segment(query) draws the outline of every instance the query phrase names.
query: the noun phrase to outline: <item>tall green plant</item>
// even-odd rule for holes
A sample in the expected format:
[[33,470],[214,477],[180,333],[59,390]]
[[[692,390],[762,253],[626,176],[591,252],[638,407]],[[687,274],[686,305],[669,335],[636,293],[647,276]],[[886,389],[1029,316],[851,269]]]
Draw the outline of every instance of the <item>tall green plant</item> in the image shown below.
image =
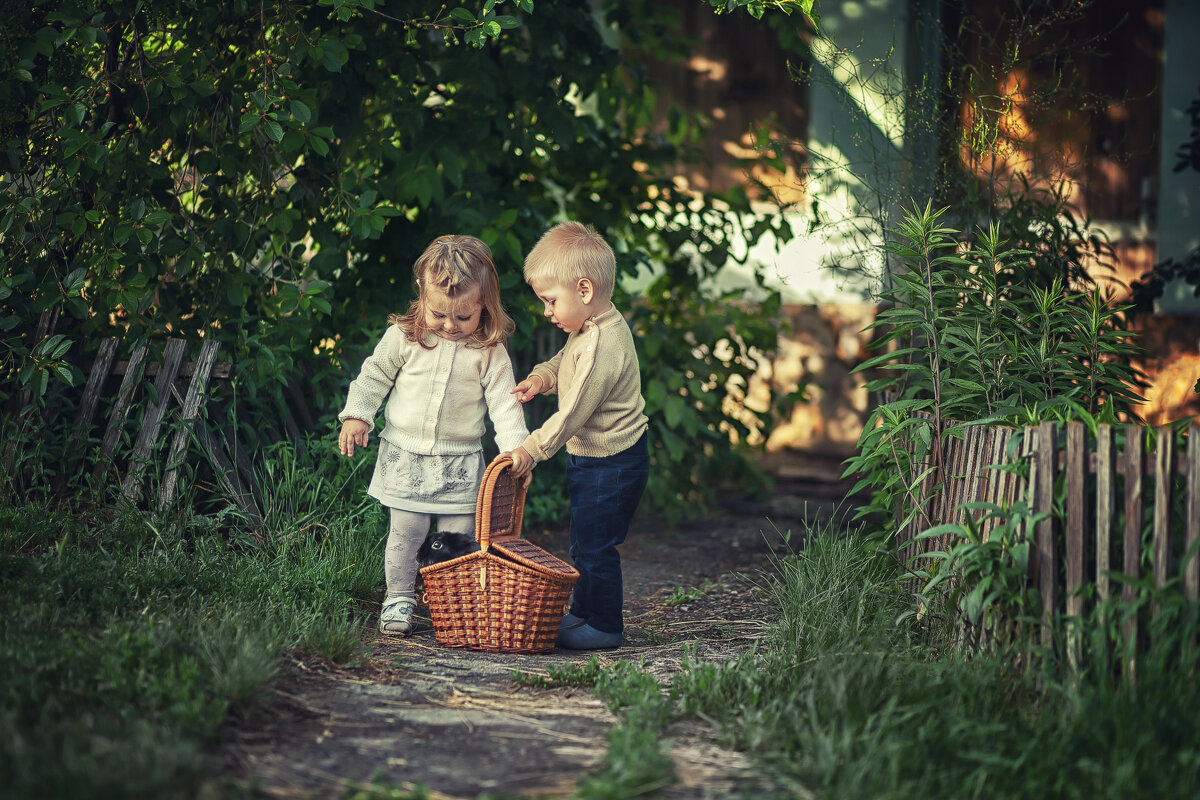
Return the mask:
[[[1013,424],[1050,417],[1069,420],[1083,415],[1110,420],[1133,415],[1138,377],[1128,361],[1137,351],[1131,335],[1120,327],[1125,308],[1113,306],[1099,288],[1072,288],[1056,276],[1043,283],[1039,271],[1040,261],[1031,250],[1009,248],[995,226],[978,234],[976,241],[963,241],[958,232],[941,224],[946,209],[935,211],[929,205],[909,212],[885,249],[900,265],[884,298],[888,305],[870,327],[879,333],[871,347],[885,351],[856,368],[883,373],[867,386],[891,399],[874,410],[859,441],[859,453],[849,460],[848,473],[860,475],[858,489],[873,488],[873,500],[860,512],[883,511],[891,520],[915,509],[915,489],[929,469],[940,467],[944,436],[961,435],[961,423],[991,421]],[[898,463],[897,452],[910,454]]]

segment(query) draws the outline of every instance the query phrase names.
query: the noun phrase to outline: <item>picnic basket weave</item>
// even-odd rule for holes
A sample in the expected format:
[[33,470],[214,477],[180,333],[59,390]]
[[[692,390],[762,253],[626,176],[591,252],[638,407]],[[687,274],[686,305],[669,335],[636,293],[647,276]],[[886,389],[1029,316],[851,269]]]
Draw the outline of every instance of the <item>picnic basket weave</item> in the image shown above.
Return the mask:
[[499,459],[488,466],[479,491],[475,519],[476,537],[481,550],[420,569],[424,585],[424,598],[431,615],[436,641],[443,646],[511,653],[545,653],[553,649],[567,600],[579,574],[572,566],[534,544],[520,538],[527,487],[511,476],[511,459]]

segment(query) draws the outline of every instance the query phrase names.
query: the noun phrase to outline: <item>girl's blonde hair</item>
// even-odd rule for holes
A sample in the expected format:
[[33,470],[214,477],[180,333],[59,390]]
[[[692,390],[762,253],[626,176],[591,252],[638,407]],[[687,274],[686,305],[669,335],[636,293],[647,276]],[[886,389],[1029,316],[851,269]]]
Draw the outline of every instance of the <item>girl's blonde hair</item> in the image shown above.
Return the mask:
[[468,294],[477,287],[482,309],[479,326],[467,341],[473,346],[483,348],[504,344],[515,328],[513,321],[504,311],[500,300],[498,275],[489,247],[478,238],[462,235],[437,236],[425,249],[414,264],[413,272],[418,294],[406,314],[389,316],[389,322],[400,326],[408,340],[428,349],[434,348],[426,321],[425,297],[427,288],[435,288],[454,298]]
[[614,288],[616,267],[614,252],[602,236],[589,226],[572,220],[554,226],[542,236],[527,256],[524,265],[524,278],[527,283],[537,280],[547,280],[564,287],[573,287],[580,278],[587,278],[592,284],[593,290],[601,301],[610,299]]

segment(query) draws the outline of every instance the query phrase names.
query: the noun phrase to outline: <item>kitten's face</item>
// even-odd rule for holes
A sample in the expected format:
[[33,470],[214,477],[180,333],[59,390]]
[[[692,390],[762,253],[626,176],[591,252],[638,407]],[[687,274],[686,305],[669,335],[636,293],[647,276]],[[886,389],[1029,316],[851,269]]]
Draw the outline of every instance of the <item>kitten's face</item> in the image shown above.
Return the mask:
[[419,566],[424,567],[459,557],[478,550],[479,546],[474,537],[467,534],[434,532],[429,534],[416,555]]

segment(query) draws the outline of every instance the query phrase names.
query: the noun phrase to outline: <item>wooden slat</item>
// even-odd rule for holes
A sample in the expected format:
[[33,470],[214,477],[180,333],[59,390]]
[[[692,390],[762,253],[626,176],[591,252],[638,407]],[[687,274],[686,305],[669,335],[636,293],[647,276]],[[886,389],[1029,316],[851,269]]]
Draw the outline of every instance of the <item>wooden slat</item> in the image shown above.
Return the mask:
[[1098,598],[1102,601],[1108,599],[1110,592],[1111,548],[1111,535],[1113,522],[1114,492],[1114,472],[1113,429],[1111,425],[1103,424],[1097,426],[1096,477],[1097,484],[1096,505],[1096,581]]
[[73,435],[75,441],[79,442],[86,438],[87,430],[93,419],[104,383],[110,372],[120,341],[115,338],[107,338],[101,342],[96,359],[91,368],[84,390],[74,424]]
[[110,411],[105,434],[102,441],[99,457],[93,471],[93,478],[99,478],[106,469],[116,450],[129,411],[133,393],[140,379],[145,358],[149,348],[144,342],[136,347],[130,358],[130,367],[125,374],[118,392],[118,397]]
[[[1012,429],[1004,428],[998,438],[998,447],[999,463],[1008,464],[1010,460],[1009,452],[1013,445],[1013,438],[1016,432]],[[1001,493],[998,498],[999,502],[1003,503],[1017,500],[1017,494],[1014,490],[1015,480],[1012,473],[1005,472],[1003,481],[1000,486]],[[1015,463],[1016,459],[1014,457],[1011,462]]]
[[251,494],[246,488],[238,469],[225,454],[218,439],[204,426],[199,426],[196,430],[196,436],[202,449],[209,458],[216,478],[241,513],[256,527],[261,525],[262,519]]
[[128,471],[122,486],[122,498],[129,503],[135,503],[140,493],[142,477],[146,468],[164,416],[171,399],[171,389],[186,350],[186,342],[178,339],[169,339],[164,349],[163,365],[158,374],[155,385],[158,402],[148,408],[134,446]]
[[[232,374],[232,362],[217,362],[210,371],[210,379],[228,379]],[[194,374],[198,363],[189,361],[182,364],[179,368],[176,375],[177,378],[191,378]],[[117,361],[111,371],[111,375],[122,376],[127,372],[132,361]],[[144,373],[146,377],[156,377],[160,368],[158,362],[152,362],[146,366]]]
[[1049,645],[1052,641],[1052,631],[1050,625],[1053,621],[1057,608],[1057,552],[1052,515],[1056,457],[1055,422],[1041,422],[1037,429],[1037,448],[1035,454],[1037,470],[1035,500],[1035,512],[1051,514],[1036,524],[1037,582],[1043,602],[1043,621],[1048,624],[1043,629],[1043,644]]
[[1169,528],[1174,478],[1172,467],[1174,448],[1174,432],[1168,428],[1158,429],[1154,475],[1154,500],[1152,533],[1154,550],[1154,573],[1157,586],[1164,587],[1169,578],[1170,556]]
[[[943,447],[943,461],[944,465],[938,517],[939,523],[949,523],[961,521],[957,508],[962,486],[962,465],[965,448],[963,440],[947,437]],[[949,534],[944,534],[938,538],[938,548],[946,552],[950,548]]]
[[[975,438],[972,425],[963,429],[963,439],[956,441],[957,449],[955,464],[953,493],[951,499],[953,504],[950,510],[952,520],[960,524],[966,524],[970,512],[962,508],[969,495],[971,476],[971,468],[974,458],[974,450]],[[948,533],[945,538],[947,548],[953,546]]]
[[1086,474],[1085,469],[1085,451],[1086,445],[1084,424],[1072,421],[1067,427],[1067,516],[1065,529],[1066,547],[1067,612],[1070,616],[1079,617],[1082,611],[1082,596],[1080,590],[1083,584],[1084,555]]
[[[984,503],[993,504],[997,503],[999,483],[1002,472],[991,468],[1001,462],[1000,442],[1003,432],[1003,428],[990,426],[985,429],[982,450],[979,498]],[[981,522],[981,535],[984,541],[988,541],[997,521],[992,517]]]
[[[985,438],[986,428],[978,426],[971,426],[968,431],[968,448],[965,475],[965,481],[962,500],[963,503],[976,503],[980,497],[980,482],[982,475],[982,466],[985,456],[986,436]],[[979,512],[969,512],[974,516]]]
[[[1032,510],[1034,489],[1036,485],[1037,465],[1034,458],[1035,428],[1026,427],[1014,435],[1020,435],[1020,440],[1017,445],[1020,460],[1028,466],[1027,474],[1015,474],[1015,490],[1018,497],[1027,498],[1027,503]],[[1023,531],[1027,540],[1032,541],[1035,536],[1035,531],[1028,529],[1026,522],[1026,529]],[[1031,551],[1030,562],[1030,578],[1034,575],[1032,570],[1033,562],[1037,555],[1035,549]]]
[[194,421],[199,412],[210,375],[220,349],[219,341],[207,340],[202,347],[201,353],[196,363],[197,367],[190,382],[186,397],[182,403],[180,415],[180,424],[175,432],[166,462],[167,467],[159,493],[158,508],[163,511],[169,508],[174,499],[179,467],[189,441]]
[[[996,479],[996,489],[994,497],[994,502],[1001,506],[1006,506],[1016,501],[1018,496],[1016,476],[1005,470],[994,471]],[[1009,464],[1009,457],[1008,450],[1015,432],[1007,427],[997,431],[996,442],[996,457],[995,464],[1005,465]]]
[[[918,508],[917,513],[910,523],[910,532],[912,536],[934,524],[932,517],[936,500],[935,488],[940,478],[938,470],[934,469],[922,479],[919,489]],[[934,466],[931,449],[922,462],[921,469],[923,471]],[[922,550],[929,545],[919,546]]]
[[1194,423],[1188,429],[1186,480],[1187,493],[1185,511],[1185,552],[1193,554],[1185,564],[1183,579],[1186,596],[1194,603],[1200,594],[1200,554],[1194,554],[1193,548],[1200,533],[1200,424]]
[[[1125,520],[1123,536],[1123,571],[1131,579],[1140,577],[1141,532],[1142,518],[1142,470],[1144,455],[1144,430],[1137,426],[1126,426],[1125,431],[1126,436],[1125,453]],[[1126,669],[1128,677],[1133,677],[1136,671],[1135,655],[1139,627],[1136,615],[1129,615],[1123,630],[1126,643]],[[1136,600],[1136,587],[1126,582],[1122,592],[1122,601],[1131,604]]]

